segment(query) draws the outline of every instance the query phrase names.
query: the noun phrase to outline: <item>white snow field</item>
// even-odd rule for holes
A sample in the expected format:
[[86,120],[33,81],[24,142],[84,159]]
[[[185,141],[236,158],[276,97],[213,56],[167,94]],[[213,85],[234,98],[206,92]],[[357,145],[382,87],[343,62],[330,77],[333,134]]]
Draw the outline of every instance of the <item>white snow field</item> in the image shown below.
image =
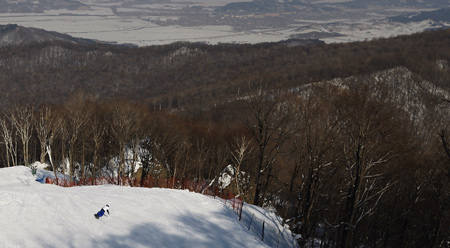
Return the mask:
[[[260,237],[247,228],[234,211],[217,199],[184,190],[128,187],[111,185],[93,186],[83,186],[66,188],[50,184],[43,184],[35,180],[48,176],[53,173],[38,168],[37,174],[33,176],[30,167],[19,166],[0,169],[0,247],[84,247],[134,247],[153,247],[157,248],[198,247],[224,248],[237,247],[275,247],[261,241]],[[265,218],[271,222],[277,221],[275,217],[261,208],[249,205],[249,211],[254,211],[258,218]],[[110,216],[95,219],[94,214],[106,204],[110,205]],[[281,247],[296,247],[292,238],[292,243]]]
[[197,26],[193,27],[171,26],[159,26],[147,21],[143,21],[135,18],[130,19],[120,18],[112,15],[86,16],[62,16],[51,14],[0,14],[0,25],[15,24],[26,27],[33,27],[66,34],[76,37],[121,44],[133,44],[139,46],[162,45],[180,41],[197,42],[205,42],[210,44],[227,43],[245,43],[276,42],[288,38],[294,27],[288,27],[281,29],[270,29],[246,31],[234,31],[231,27],[226,25],[216,26]]
[[[322,17],[325,13],[318,13],[314,19],[295,17],[294,22],[284,26],[272,27],[266,23],[249,29],[235,29],[227,22],[210,23],[200,19],[195,23],[182,25],[173,23],[160,26],[157,21],[170,20],[178,20],[184,13],[183,8],[195,6],[210,10],[212,16],[215,8],[234,2],[247,2],[240,0],[194,0],[152,1],[140,4],[126,4],[134,1],[97,0],[80,0],[78,1],[89,6],[90,10],[68,10],[64,9],[54,10],[47,10],[42,13],[0,13],[0,25],[17,24],[21,26],[39,28],[66,34],[76,37],[121,44],[133,44],[138,46],[161,45],[180,41],[197,42],[204,42],[209,44],[230,43],[242,43],[253,44],[263,42],[276,42],[288,39],[293,35],[303,34],[312,32],[339,33],[340,36],[319,39],[327,43],[340,43],[395,36],[420,32],[430,28],[435,28],[436,23],[431,21],[409,24],[396,23],[387,21],[386,17],[407,13],[414,13],[421,10],[428,11],[436,9],[394,8],[387,14],[385,8],[364,10],[368,14],[360,17],[363,10],[343,9],[342,15],[337,15],[333,18]],[[249,21],[254,21],[253,14],[233,17],[235,23],[244,23]],[[352,0],[320,0],[315,3],[327,3],[348,2]],[[114,13],[113,9],[119,13]],[[219,16],[217,20],[223,18]],[[446,23],[447,28],[450,23]],[[274,20],[265,20],[269,22]]]

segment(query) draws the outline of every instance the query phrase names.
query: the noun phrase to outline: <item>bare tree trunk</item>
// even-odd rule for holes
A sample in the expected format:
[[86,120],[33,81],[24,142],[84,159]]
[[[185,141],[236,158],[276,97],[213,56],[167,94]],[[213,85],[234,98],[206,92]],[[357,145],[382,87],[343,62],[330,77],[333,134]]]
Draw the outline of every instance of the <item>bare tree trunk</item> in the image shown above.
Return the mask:
[[[3,142],[5,146],[5,150],[6,166],[9,167],[11,166],[11,160],[9,160],[15,158],[12,156],[14,150],[12,132],[11,128],[9,127],[8,126],[5,119],[0,119],[0,133],[2,137]],[[12,165],[15,165],[14,161]]]
[[23,155],[24,165],[27,166],[30,164],[29,151],[29,142],[31,138],[32,134],[33,113],[33,109],[31,105],[27,105],[21,106],[18,105],[10,109],[10,116],[12,124],[14,125],[17,131],[22,142]]
[[254,147],[250,146],[251,142],[251,140],[246,140],[248,139],[244,136],[240,136],[242,137],[237,137],[235,138],[235,142],[233,146],[233,151],[232,149],[231,153],[235,168],[235,181],[236,185],[237,195],[241,195],[240,182],[239,177],[241,173],[240,171],[241,165],[242,165],[244,160],[252,151]]
[[64,134],[62,138],[61,149],[61,160],[63,172],[64,177],[65,179],[66,173],[66,144],[65,146],[66,139],[63,137],[65,136]]
[[39,108],[38,113],[35,117],[34,124],[37,136],[39,140],[40,148],[40,162],[45,164],[45,157],[47,154],[47,146],[50,146],[53,141],[53,133],[57,132],[58,127],[57,126],[57,122],[55,117],[51,109],[47,105],[43,105]]
[[138,161],[139,156],[138,151],[140,142],[141,144],[139,137],[136,135],[132,142],[133,158],[131,170],[131,178],[132,182],[130,186],[134,186],[135,177],[135,173],[136,165]]
[[[93,114],[95,109],[96,97],[79,93],[70,98],[65,104],[64,106],[65,128],[70,141],[69,148],[70,174],[70,179],[72,182],[75,165],[75,151],[77,150],[77,146],[80,140],[83,136],[87,132],[86,127]],[[82,141],[80,145],[83,145]]]
[[201,140],[197,139],[197,147],[196,145],[197,151],[197,177],[199,182],[202,180],[203,176],[203,169],[205,161],[209,152],[207,145],[205,144],[205,140],[202,138]]
[[54,163],[53,162],[51,152],[51,147],[49,146],[45,149],[47,150],[46,153],[48,154],[50,163],[52,167],[52,169],[54,173],[55,178],[56,180],[58,179],[57,170],[57,169]]
[[86,171],[86,166],[85,155],[85,151],[86,147],[85,149],[86,143],[85,145],[85,140],[83,137],[82,145],[81,162],[81,176],[84,184],[84,181],[86,177],[85,173]]
[[73,181],[75,165],[74,166],[75,156],[75,139],[73,136],[69,143],[69,177],[69,181],[71,182]]
[[[254,88],[250,85],[248,94],[249,103],[252,113],[252,118],[247,119],[245,123],[248,131],[252,134],[252,136],[258,147],[258,159],[256,175],[256,182],[255,195],[253,201],[253,205],[261,205],[260,197],[267,192],[263,191],[269,187],[262,187],[261,176],[271,170],[271,167],[275,158],[280,151],[280,149],[288,137],[286,131],[289,124],[290,112],[290,106],[287,104],[280,104],[281,101],[275,93],[271,92],[260,82],[259,85]],[[271,176],[269,172],[268,179]],[[266,186],[270,183],[266,182]]]
[[119,159],[118,174],[118,178],[117,185],[122,185],[122,179],[124,171],[124,162],[125,144],[124,146],[122,141],[119,146]]

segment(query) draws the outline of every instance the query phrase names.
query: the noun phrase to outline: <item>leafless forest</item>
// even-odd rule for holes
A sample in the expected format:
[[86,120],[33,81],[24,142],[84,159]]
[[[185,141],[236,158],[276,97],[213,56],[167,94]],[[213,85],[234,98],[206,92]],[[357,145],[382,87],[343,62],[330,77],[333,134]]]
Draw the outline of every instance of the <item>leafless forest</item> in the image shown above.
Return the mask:
[[[113,157],[118,159],[117,174],[137,180],[150,176],[162,178],[171,177],[210,182],[217,180],[224,168],[231,164],[235,172],[229,189],[249,203],[264,206],[273,205],[293,231],[301,235],[300,245],[319,242],[322,247],[445,247],[449,245],[450,205],[450,129],[449,124],[450,96],[450,29],[406,36],[345,44],[297,46],[290,42],[251,45],[174,43],[170,45],[135,48],[105,45],[78,45],[61,42],[47,42],[0,47],[0,101],[2,113],[0,119],[0,158],[2,166],[27,165],[36,160],[50,164],[52,170],[69,174],[71,179],[97,176]],[[137,172],[127,170],[126,165],[139,160],[143,167]],[[66,158],[71,166],[69,171],[62,171],[60,165]],[[125,147],[132,151],[132,158],[125,155]]]

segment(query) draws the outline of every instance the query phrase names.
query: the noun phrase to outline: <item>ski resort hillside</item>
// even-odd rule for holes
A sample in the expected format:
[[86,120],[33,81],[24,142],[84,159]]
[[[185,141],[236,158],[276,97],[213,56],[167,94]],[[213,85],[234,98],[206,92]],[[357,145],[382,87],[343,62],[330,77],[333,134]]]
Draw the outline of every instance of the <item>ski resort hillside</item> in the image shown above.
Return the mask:
[[[246,227],[233,210],[217,199],[188,191],[156,188],[141,188],[110,185],[94,186],[84,186],[67,188],[49,184],[43,184],[37,181],[52,173],[38,168],[35,176],[30,168],[21,166],[0,169],[0,217],[2,224],[0,231],[0,247],[149,247],[252,247],[274,247],[263,242],[260,237]],[[271,214],[260,208],[249,206],[260,218],[267,218],[267,221],[276,221]],[[110,215],[95,220],[94,214],[106,204],[110,204]],[[287,247],[296,247],[293,242]]]

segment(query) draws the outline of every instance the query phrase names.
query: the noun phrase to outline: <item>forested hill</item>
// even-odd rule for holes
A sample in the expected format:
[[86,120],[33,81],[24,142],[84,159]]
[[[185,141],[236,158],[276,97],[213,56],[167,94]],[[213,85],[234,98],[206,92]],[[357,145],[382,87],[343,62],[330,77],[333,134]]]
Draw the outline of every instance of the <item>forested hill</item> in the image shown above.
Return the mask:
[[75,92],[84,91],[96,95],[101,99],[112,98],[125,98],[164,108],[204,108],[211,105],[235,99],[248,83],[262,80],[278,90],[296,87],[312,82],[375,72],[400,66],[404,66],[425,79],[436,81],[436,60],[450,60],[450,30],[440,30],[405,36],[370,41],[341,44],[296,46],[289,43],[265,43],[253,45],[239,44],[227,44],[211,45],[180,42],[166,45],[137,48],[98,44],[78,44],[60,41],[51,41],[3,47],[0,48],[0,106],[19,100],[35,101],[60,102]]
[[26,27],[24,27],[14,24],[8,24],[6,25],[0,25],[0,46],[10,46],[21,45],[39,42],[49,41],[56,40],[68,42],[76,44],[90,44],[97,43],[97,41],[82,38],[78,38],[56,32],[47,31],[42,29]]
[[229,178],[230,184],[222,186],[247,202],[275,209],[297,237],[301,247],[365,247],[445,247],[448,242],[448,230],[450,218],[450,100],[450,29],[355,43],[299,45],[295,42],[263,43],[254,45],[179,43],[138,48],[103,44],[81,44],[51,40],[0,48],[0,105],[4,108],[0,117],[0,166],[30,165],[32,161],[49,162],[52,171],[66,174],[69,181],[89,182],[88,177],[102,177],[111,173],[117,184],[126,181],[140,187],[154,182],[180,188],[187,180],[204,185],[219,185],[218,178]]

